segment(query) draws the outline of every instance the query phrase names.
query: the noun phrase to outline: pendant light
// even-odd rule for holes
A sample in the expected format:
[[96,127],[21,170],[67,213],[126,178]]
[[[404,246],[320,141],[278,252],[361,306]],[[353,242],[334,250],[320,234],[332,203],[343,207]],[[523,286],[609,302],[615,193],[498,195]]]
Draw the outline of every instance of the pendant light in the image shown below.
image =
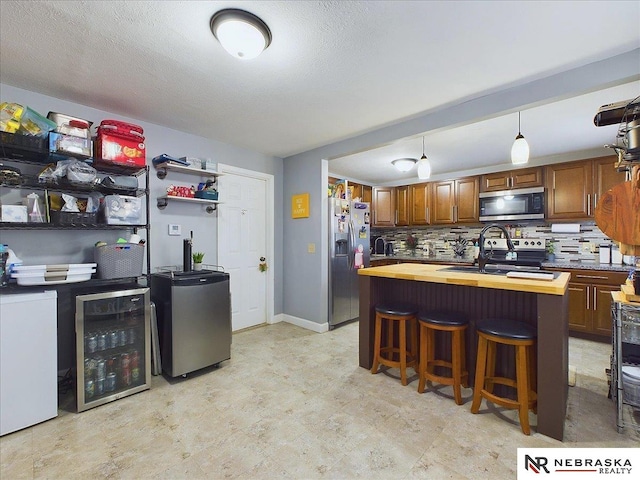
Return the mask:
[[240,59],[246,60],[255,58],[270,45],[272,38],[270,30],[264,21],[258,17],[246,11],[238,9],[223,9],[214,14],[211,18],[210,23],[210,27],[213,34],[227,52],[233,56]]
[[418,172],[418,178],[421,180],[425,180],[430,178],[431,172],[431,167],[430,162],[427,158],[424,152],[424,135],[422,138],[422,156],[419,161],[417,170]]
[[527,163],[529,158],[529,147],[527,142],[524,137],[521,133],[520,128],[520,112],[518,112],[519,131],[513,144],[511,151],[511,158],[512,164],[516,165],[523,164]]

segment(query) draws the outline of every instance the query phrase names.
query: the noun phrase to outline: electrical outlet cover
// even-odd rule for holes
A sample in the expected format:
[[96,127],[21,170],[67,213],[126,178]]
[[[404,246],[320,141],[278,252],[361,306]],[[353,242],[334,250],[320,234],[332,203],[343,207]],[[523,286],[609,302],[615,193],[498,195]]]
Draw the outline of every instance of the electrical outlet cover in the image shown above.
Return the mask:
[[169,224],[168,227],[168,234],[172,236],[177,236],[181,235],[181,226],[176,224]]

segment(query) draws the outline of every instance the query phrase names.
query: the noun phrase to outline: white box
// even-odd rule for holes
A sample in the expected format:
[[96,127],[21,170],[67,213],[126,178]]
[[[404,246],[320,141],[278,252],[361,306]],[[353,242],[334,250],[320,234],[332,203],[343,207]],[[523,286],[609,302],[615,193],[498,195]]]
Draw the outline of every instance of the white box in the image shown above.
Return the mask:
[[0,205],[1,213],[1,222],[28,223],[27,207],[20,205]]
[[611,263],[614,264],[621,264],[622,262],[622,255],[619,249],[617,248],[612,248],[611,253]]

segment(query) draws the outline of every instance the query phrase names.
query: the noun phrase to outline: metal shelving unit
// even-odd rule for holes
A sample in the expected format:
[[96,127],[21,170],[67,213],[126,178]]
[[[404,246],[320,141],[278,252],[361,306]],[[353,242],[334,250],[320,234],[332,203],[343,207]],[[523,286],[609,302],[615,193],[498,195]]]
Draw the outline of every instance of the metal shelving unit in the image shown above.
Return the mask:
[[[112,174],[140,177],[144,175],[145,181],[144,187],[133,190],[126,190],[110,188],[97,184],[76,184],[63,180],[57,183],[39,181],[37,175],[21,174],[19,179],[0,179],[0,188],[42,192],[46,197],[50,192],[63,193],[77,193],[83,195],[93,192],[141,197],[145,197],[145,219],[146,223],[122,225],[86,222],[79,220],[72,223],[66,223],[62,224],[50,222],[38,223],[26,223],[0,222],[0,229],[8,230],[128,230],[136,233],[141,229],[147,231],[146,246],[147,277],[151,274],[150,241],[151,234],[150,230],[149,179],[149,169],[147,165],[138,169],[126,168],[115,165],[101,164],[93,165],[101,176]],[[6,145],[0,142],[0,164],[7,164],[22,165],[33,168],[44,168],[46,165],[68,157],[10,145]],[[92,159],[81,159],[90,164],[94,163]]]
[[640,431],[640,403],[630,403],[625,401],[622,369],[623,365],[637,365],[635,356],[630,355],[625,352],[625,347],[636,347],[640,350],[640,335],[636,336],[628,332],[635,328],[640,332],[640,305],[627,302],[621,292],[612,292],[613,301],[612,306],[613,333],[612,340],[613,349],[611,359],[611,394],[616,404],[616,423],[618,432],[622,432],[625,427],[630,427]]

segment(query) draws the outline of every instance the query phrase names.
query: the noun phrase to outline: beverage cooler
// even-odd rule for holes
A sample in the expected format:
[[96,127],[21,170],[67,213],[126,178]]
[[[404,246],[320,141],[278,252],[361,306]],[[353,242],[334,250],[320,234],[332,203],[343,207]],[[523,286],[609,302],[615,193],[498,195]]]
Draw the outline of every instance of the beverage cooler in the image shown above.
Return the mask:
[[149,389],[151,377],[150,310],[150,288],[135,289],[76,296],[76,353],[77,375],[76,388],[77,408],[79,412]]

